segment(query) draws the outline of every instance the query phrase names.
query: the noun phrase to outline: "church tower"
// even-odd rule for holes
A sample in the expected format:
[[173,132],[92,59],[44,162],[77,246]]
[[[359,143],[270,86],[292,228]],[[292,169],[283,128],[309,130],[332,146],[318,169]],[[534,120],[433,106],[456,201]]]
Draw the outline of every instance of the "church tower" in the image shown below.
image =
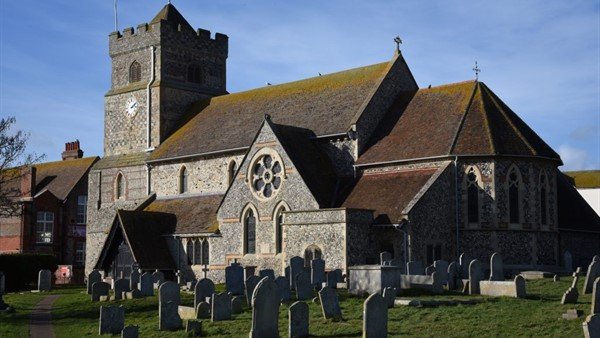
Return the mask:
[[226,61],[228,54],[228,36],[218,33],[212,39],[210,31],[199,29],[195,31],[187,21],[172,4],[167,4],[151,21],[123,31],[111,33],[109,39],[109,53],[112,61],[111,88],[105,96],[105,119],[104,152],[105,156],[127,154],[151,150],[157,146],[172,133],[191,104],[196,101],[226,93]]

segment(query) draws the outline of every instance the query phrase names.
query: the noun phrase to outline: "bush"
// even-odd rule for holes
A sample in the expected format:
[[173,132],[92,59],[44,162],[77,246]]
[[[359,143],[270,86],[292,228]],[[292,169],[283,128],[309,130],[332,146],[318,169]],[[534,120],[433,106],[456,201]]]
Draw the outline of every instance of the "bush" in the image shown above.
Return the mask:
[[37,282],[39,270],[47,269],[54,273],[58,267],[56,257],[48,254],[2,254],[0,257],[0,271],[4,272],[5,280],[5,292],[31,289],[37,287]]

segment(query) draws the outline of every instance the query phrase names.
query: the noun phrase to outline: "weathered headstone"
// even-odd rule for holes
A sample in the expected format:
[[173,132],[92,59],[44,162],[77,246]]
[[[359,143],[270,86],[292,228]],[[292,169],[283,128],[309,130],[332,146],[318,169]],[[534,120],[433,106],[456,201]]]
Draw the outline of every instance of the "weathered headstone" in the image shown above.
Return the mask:
[[578,300],[579,293],[578,292],[577,285],[579,276],[575,276],[571,286],[563,295],[561,300],[561,304],[576,304]]
[[197,305],[196,310],[196,318],[199,319],[210,318],[210,311],[211,307],[209,303],[207,302],[201,302]]
[[275,276],[274,271],[273,269],[263,269],[259,271],[259,275],[260,279],[265,278],[263,277],[268,277],[272,279],[273,280],[275,280]]
[[250,333],[250,337],[254,337],[258,338],[265,337],[279,337],[278,326],[280,299],[279,290],[277,285],[272,279],[265,277],[257,284],[252,296],[252,327]]
[[192,320],[188,320],[186,324],[186,332],[188,336],[200,336],[201,334],[202,323],[200,321]]
[[164,273],[158,270],[157,270],[152,274],[152,278],[154,286],[154,287],[158,289],[160,286],[160,285],[164,283],[165,281]]
[[334,289],[327,287],[321,289],[318,293],[323,315],[325,319],[342,320],[342,315],[337,294]]
[[124,299],[136,299],[143,298],[143,296],[140,290],[136,289],[133,289],[133,290],[125,292],[124,291],[125,296]]
[[380,265],[389,265],[389,263],[393,258],[392,254],[389,252],[385,251],[380,253]]
[[138,289],[138,284],[140,281],[140,274],[138,270],[136,268],[134,271],[133,269],[130,275],[130,290],[134,290]]
[[238,314],[243,312],[243,303],[244,301],[242,296],[233,296],[231,302],[232,314]]
[[92,285],[96,282],[102,281],[101,280],[102,277],[101,274],[98,270],[91,270],[93,271],[88,274],[87,283],[87,294],[91,294],[92,292]]
[[569,251],[565,251],[563,255],[563,266],[566,271],[570,273],[573,271],[573,260],[572,255]]
[[52,275],[50,271],[51,270],[49,270],[44,269],[39,271],[38,276],[38,290],[41,291],[50,291],[52,286]]
[[232,315],[231,300],[231,295],[227,293],[222,293],[218,294],[214,293],[211,300],[211,321],[217,321],[230,320]]
[[121,338],[138,338],[139,334],[139,327],[137,326],[131,325],[127,325],[129,326],[125,326],[121,332]]
[[592,295],[591,314],[600,314],[600,277],[599,277],[594,281]]
[[560,281],[560,276],[557,274],[556,273],[553,277],[553,282],[557,282]]
[[434,293],[439,294],[443,293],[443,283],[440,275],[441,274],[436,271],[434,271],[431,276],[432,276],[432,286],[431,291]]
[[566,320],[573,320],[579,318],[583,313],[583,311],[576,309],[568,309],[565,314],[564,312],[561,317]]
[[118,300],[123,299],[123,293],[126,292],[130,291],[129,286],[129,281],[126,279],[117,279],[114,283],[113,289],[114,289],[115,296],[115,300]]
[[215,286],[212,280],[205,278],[203,278],[196,283],[194,287],[194,308],[198,307],[198,304],[202,302],[206,302],[207,298],[212,296],[213,293],[215,293]]
[[244,269],[240,264],[236,263],[232,263],[225,268],[225,274],[226,292],[230,293],[234,295],[244,295]]
[[259,282],[260,282],[261,278],[257,276],[249,276],[247,280],[245,282],[245,294],[247,302],[248,307],[252,307],[252,296],[255,288]]
[[504,281],[504,272],[503,261],[501,255],[498,253],[493,253],[490,259],[490,276],[489,280],[492,281]]
[[311,284],[314,286],[321,286],[324,281],[325,283],[325,261],[317,258],[318,259],[313,259],[311,262]]
[[244,271],[244,281],[248,279],[251,276],[255,276],[256,274],[256,266],[245,266],[243,267]]
[[433,264],[435,271],[439,273],[439,277],[444,285],[448,283],[448,268],[449,264],[447,261],[443,260],[435,260]]
[[458,265],[456,262],[451,262],[448,266],[447,272],[448,274],[447,280],[448,290],[456,290],[458,287],[459,274]]
[[425,275],[431,276],[436,270],[434,266],[432,264],[431,266],[427,266],[425,269]]
[[288,302],[291,298],[291,293],[289,279],[283,276],[280,276],[275,279],[275,282],[278,286],[282,302]]
[[469,265],[472,260],[466,253],[462,253],[459,258],[460,272],[460,278],[463,279],[467,279],[469,275]]
[[96,301],[100,301],[100,297],[103,296],[109,296],[110,284],[101,281],[97,281],[99,282],[95,282],[92,286],[91,293],[91,298],[92,302]]
[[422,262],[418,261],[409,261],[411,262],[407,262],[407,274],[410,275],[425,275],[425,269],[423,266]]
[[582,324],[585,338],[600,338],[600,315],[598,314],[590,314]]
[[[159,301],[159,330],[164,331],[168,331],[177,330],[182,327],[182,321],[178,311],[179,305],[176,301]],[[162,284],[159,290],[162,289],[165,284],[170,283],[177,284],[173,282],[167,282]]]
[[481,263],[477,260],[472,260],[469,266],[469,294],[480,294],[479,282],[483,279],[483,275]]
[[574,271],[572,275],[573,277],[577,276],[581,276],[582,274],[582,269],[581,267],[577,267],[575,271],[575,273]]
[[153,285],[152,274],[148,272],[146,272],[141,275],[140,280],[140,290],[143,296],[153,296],[154,294]]
[[290,259],[290,277],[289,275],[290,281],[290,289],[295,291],[296,276],[304,270],[304,259],[300,257],[296,256],[295,256],[291,258]]
[[124,310],[123,306],[102,306],[100,307],[99,330],[99,334],[119,334],[123,331],[125,321],[124,317]]
[[296,290],[297,300],[304,300],[311,299],[313,295],[313,288],[310,282],[310,278],[309,273],[305,271],[301,271],[300,273],[296,275],[296,280],[295,284]]
[[382,293],[383,298],[386,302],[388,308],[392,308],[394,307],[394,303],[397,293],[397,289],[392,287],[385,287]]
[[364,303],[363,314],[363,337],[368,338],[374,338],[387,337],[388,307],[382,296],[377,293],[374,293],[368,297]]
[[289,327],[288,332],[290,338],[305,338],[309,336],[309,307],[306,303],[301,301],[297,301],[290,306],[289,311]]
[[515,286],[516,290],[516,297],[519,298],[525,298],[526,296],[526,282],[524,277],[520,275],[517,275],[514,279]]
[[584,285],[584,290],[583,294],[589,294],[592,292],[593,284],[596,278],[600,277],[600,261],[596,260],[593,260],[591,264],[588,267],[587,273]]
[[159,288],[158,295],[159,304],[161,302],[170,302],[168,301],[174,302],[177,306],[180,305],[180,291],[179,287],[176,283],[171,281],[163,282]]
[[338,279],[337,273],[335,271],[331,271],[326,274],[326,286],[333,289],[337,289],[337,285]]

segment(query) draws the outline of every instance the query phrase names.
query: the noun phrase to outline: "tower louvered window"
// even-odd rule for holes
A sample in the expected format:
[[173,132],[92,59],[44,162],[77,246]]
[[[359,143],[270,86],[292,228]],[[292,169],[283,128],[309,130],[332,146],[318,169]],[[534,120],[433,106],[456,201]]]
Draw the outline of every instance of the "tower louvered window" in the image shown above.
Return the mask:
[[141,64],[136,61],[134,61],[131,65],[129,71],[129,83],[133,83],[141,81]]

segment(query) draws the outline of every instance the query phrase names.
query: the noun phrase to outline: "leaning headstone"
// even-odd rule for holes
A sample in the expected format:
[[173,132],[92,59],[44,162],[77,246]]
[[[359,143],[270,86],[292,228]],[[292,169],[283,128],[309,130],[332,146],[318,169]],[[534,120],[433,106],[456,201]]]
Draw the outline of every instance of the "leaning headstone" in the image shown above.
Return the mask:
[[[182,327],[182,321],[178,311],[179,304],[174,301],[159,301],[159,330],[164,331],[168,331],[177,330]],[[158,289],[160,290],[165,284],[170,283],[177,284],[173,282],[166,282]]]
[[296,275],[296,281],[295,283],[297,299],[300,300],[307,300],[312,298],[313,294],[313,288],[310,282],[310,278],[309,273],[305,271],[301,271],[300,273]]
[[129,326],[125,326],[121,332],[121,338],[138,338],[139,334],[139,327],[137,326],[131,325],[127,325]]
[[265,278],[263,277],[268,277],[272,279],[273,280],[275,280],[275,276],[274,271],[273,269],[263,269],[259,271],[259,275],[260,279]]
[[572,255],[569,251],[565,251],[563,255],[563,266],[566,271],[570,273],[573,271],[573,260]]
[[389,265],[389,263],[393,258],[391,253],[386,251],[380,253],[380,265]]
[[92,286],[91,295],[91,300],[92,302],[99,301],[101,296],[107,296],[108,298],[110,288],[110,284],[101,281],[97,281],[99,282],[95,282]]
[[165,281],[164,273],[160,271],[156,270],[152,275],[152,278],[155,288],[159,288],[161,284],[163,284]]
[[252,296],[255,288],[259,282],[260,282],[261,278],[253,275],[253,276],[248,277],[248,278],[245,282],[245,294],[247,302],[247,306],[252,307]]
[[318,292],[323,315],[325,319],[342,320],[342,315],[337,294],[333,289],[326,287]]
[[100,335],[105,334],[120,334],[124,327],[124,310],[123,306],[100,306],[99,333]]
[[324,281],[325,283],[325,261],[317,258],[318,259],[313,259],[311,262],[311,284],[314,286],[321,286]]
[[200,336],[201,334],[201,330],[202,324],[200,321],[192,320],[188,320],[186,324],[186,332],[188,336]]
[[243,297],[241,296],[234,296],[231,301],[232,314],[238,314],[243,312]]
[[114,289],[115,296],[115,300],[119,300],[123,299],[123,293],[126,292],[130,291],[129,286],[129,281],[126,279],[117,279],[114,283],[113,289]]
[[480,294],[480,290],[479,283],[483,278],[483,274],[481,264],[478,260],[472,260],[469,266],[469,294],[473,295],[474,294]]
[[231,295],[227,293],[223,293],[217,294],[216,293],[212,295],[211,304],[211,321],[217,321],[230,320],[232,315],[231,302]]
[[96,282],[102,281],[101,280],[101,275],[99,271],[97,270],[91,270],[93,271],[88,274],[87,283],[87,294],[91,294],[92,292],[92,285]]
[[240,264],[236,263],[232,263],[225,268],[225,274],[226,292],[230,293],[234,295],[244,295],[244,269]]
[[582,324],[585,338],[600,338],[600,315],[598,314],[590,314],[586,319],[586,321]]
[[307,303],[301,301],[297,301],[290,306],[289,311],[289,327],[288,332],[290,338],[305,338],[309,336],[309,307]]
[[385,287],[382,294],[383,297],[386,302],[388,308],[392,308],[394,307],[394,303],[397,293],[397,289],[392,287]]
[[290,277],[289,275],[290,281],[290,289],[295,290],[296,275],[297,275],[304,270],[304,259],[300,257],[296,256],[290,258]]
[[439,273],[439,277],[444,285],[448,283],[448,268],[449,264],[447,261],[443,260],[436,260],[433,265],[435,269],[435,271]]
[[50,271],[51,270],[49,270],[44,269],[39,271],[38,276],[38,290],[41,291],[49,291],[51,290],[52,282],[51,277],[52,279],[52,275]]
[[257,284],[252,296],[252,327],[250,333],[250,337],[255,337],[259,338],[264,337],[279,337],[278,326],[280,299],[279,290],[277,285],[272,279],[265,277]]
[[504,281],[504,272],[503,261],[501,255],[498,253],[493,253],[490,259],[490,276],[489,280],[492,281]]
[[207,298],[212,296],[213,293],[215,293],[215,286],[211,279],[203,278],[196,283],[194,287],[194,308],[198,307],[198,304],[202,302],[206,302]]
[[140,290],[143,296],[153,296],[154,294],[152,276],[153,275],[148,272],[146,272],[141,275],[140,280]]
[[196,310],[196,317],[197,319],[201,319],[210,318],[210,311],[211,307],[209,303],[205,302],[201,302],[197,305]]
[[467,279],[469,275],[469,265],[472,259],[465,253],[462,253],[459,258],[460,272],[460,278],[463,279]]
[[598,277],[594,282],[593,286],[592,297],[591,312],[589,313],[594,314],[600,314],[600,277]]
[[278,287],[282,302],[287,302],[291,299],[291,295],[290,284],[287,277],[281,276],[280,276],[275,279],[275,283],[276,283]]
[[377,293],[374,293],[368,297],[364,303],[363,314],[363,337],[368,338],[374,338],[387,337],[388,308],[386,303],[382,296]]
[[571,286],[563,295],[561,300],[561,304],[576,304],[578,300],[578,295],[579,297],[577,286],[579,276],[575,276]]
[[448,266],[447,272],[448,274],[447,280],[448,290],[456,290],[458,287],[458,283],[457,283],[460,278],[458,268],[458,264],[455,262],[451,262]]
[[410,275],[425,275],[425,269],[423,266],[422,262],[418,261],[409,261],[411,262],[407,262],[407,274]]
[[136,268],[134,271],[133,269],[130,275],[130,290],[134,290],[138,289],[138,284],[140,281],[140,274],[138,270]]
[[587,273],[584,285],[584,290],[583,294],[588,294],[592,293],[593,284],[596,278],[600,277],[600,261],[596,260],[593,260],[591,264],[588,267]]
[[337,284],[338,280],[337,273],[333,272],[335,271],[331,271],[326,274],[326,286],[333,289],[337,289]]
[[158,295],[158,299],[159,303],[164,302],[174,302],[177,306],[180,305],[180,291],[179,287],[176,283],[171,281],[167,281],[162,284],[159,288]]

